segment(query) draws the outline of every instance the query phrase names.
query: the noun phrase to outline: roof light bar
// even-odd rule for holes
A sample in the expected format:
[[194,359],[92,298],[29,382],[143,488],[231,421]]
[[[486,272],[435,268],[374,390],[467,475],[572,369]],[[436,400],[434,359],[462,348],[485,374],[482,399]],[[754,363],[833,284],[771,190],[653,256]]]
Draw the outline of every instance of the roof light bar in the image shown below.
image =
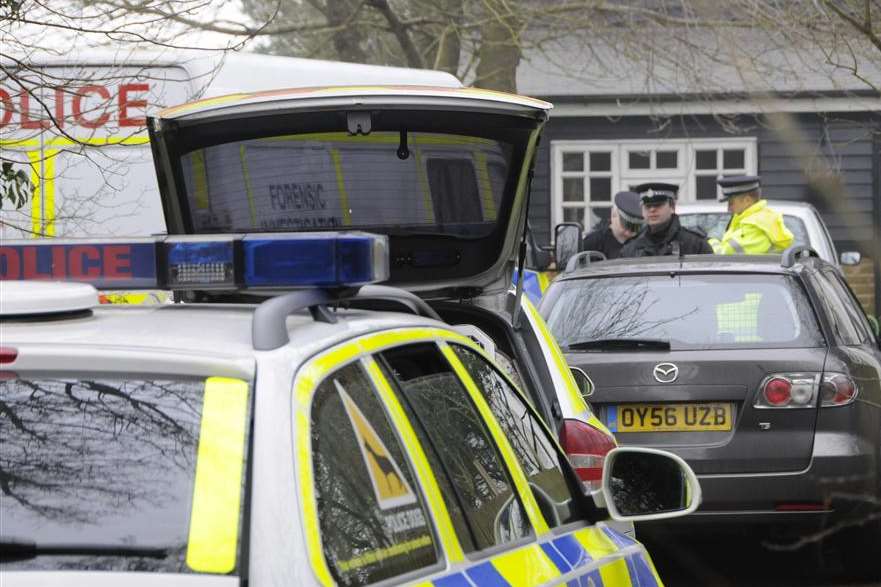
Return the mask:
[[35,241],[6,241],[0,248],[0,281],[34,280],[75,281],[89,283],[100,289],[199,289],[268,289],[314,287],[353,287],[387,280],[389,275],[388,239],[384,236],[357,232],[327,232],[262,235],[212,235],[165,237],[150,239],[103,239],[99,242],[63,240]]

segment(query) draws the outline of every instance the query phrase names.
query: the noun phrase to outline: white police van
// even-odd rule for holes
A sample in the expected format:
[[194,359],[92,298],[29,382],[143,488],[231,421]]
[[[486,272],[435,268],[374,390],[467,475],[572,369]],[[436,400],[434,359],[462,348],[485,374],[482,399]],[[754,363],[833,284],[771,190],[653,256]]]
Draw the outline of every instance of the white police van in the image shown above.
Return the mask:
[[[7,587],[30,585],[354,585],[358,584],[479,585],[661,585],[644,547],[604,522],[663,518],[692,512],[700,502],[700,488],[693,473],[679,457],[650,449],[614,448],[605,459],[602,490],[587,494],[552,433],[513,382],[479,345],[440,318],[427,302],[402,289],[374,284],[390,278],[389,237],[360,232],[211,236],[5,246],[2,277],[11,278],[12,249],[22,262],[102,286],[227,292],[267,299],[259,304],[98,305],[97,291],[88,283],[4,280],[0,289],[0,395],[4,424],[0,432],[3,491],[0,500],[0,582]],[[372,302],[397,303],[399,312],[352,307]]]

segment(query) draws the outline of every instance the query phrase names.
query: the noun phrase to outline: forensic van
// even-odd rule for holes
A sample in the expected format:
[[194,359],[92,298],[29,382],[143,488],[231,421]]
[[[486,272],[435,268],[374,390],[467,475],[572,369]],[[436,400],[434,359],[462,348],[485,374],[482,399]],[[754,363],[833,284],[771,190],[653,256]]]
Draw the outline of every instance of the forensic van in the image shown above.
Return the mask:
[[[587,491],[548,426],[503,367],[464,329],[446,322],[427,301],[403,289],[375,284],[392,280],[395,246],[391,236],[352,231],[227,234],[4,245],[0,293],[0,394],[4,424],[0,431],[3,491],[0,495],[0,582],[4,587],[92,585],[268,586],[397,585],[656,587],[662,583],[645,548],[609,523],[671,518],[694,511],[702,498],[695,475],[679,457],[650,448],[615,448],[606,455],[597,491]],[[215,299],[263,302],[101,306],[92,283],[101,287],[142,288],[209,293]],[[23,266],[70,281],[20,280]]]

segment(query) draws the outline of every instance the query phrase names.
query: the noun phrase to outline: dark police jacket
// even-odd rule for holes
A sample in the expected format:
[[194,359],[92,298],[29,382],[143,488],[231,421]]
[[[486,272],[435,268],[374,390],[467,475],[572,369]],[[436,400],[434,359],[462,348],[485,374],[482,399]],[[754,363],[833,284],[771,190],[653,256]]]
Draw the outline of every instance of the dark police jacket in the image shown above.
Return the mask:
[[581,251],[598,251],[603,253],[607,259],[614,259],[619,257],[622,245],[615,237],[610,227],[606,227],[601,229],[595,230],[587,234],[582,241]]
[[712,254],[713,250],[703,234],[694,230],[683,227],[680,224],[678,216],[674,214],[665,230],[652,234],[647,226],[643,227],[639,234],[625,243],[619,257],[638,257],[672,255]]

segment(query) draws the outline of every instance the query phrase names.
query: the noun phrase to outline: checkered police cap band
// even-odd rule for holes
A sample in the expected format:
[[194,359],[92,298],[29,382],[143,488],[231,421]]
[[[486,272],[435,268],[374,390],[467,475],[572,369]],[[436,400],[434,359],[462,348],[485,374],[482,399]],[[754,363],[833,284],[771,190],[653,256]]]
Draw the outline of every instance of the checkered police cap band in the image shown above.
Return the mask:
[[620,208],[618,208],[618,215],[622,222],[638,226],[643,224],[644,220],[642,216],[635,216],[626,212]]
[[721,187],[721,191],[724,196],[733,195],[757,190],[760,186],[760,182],[753,182],[751,183],[734,185],[725,187]]

